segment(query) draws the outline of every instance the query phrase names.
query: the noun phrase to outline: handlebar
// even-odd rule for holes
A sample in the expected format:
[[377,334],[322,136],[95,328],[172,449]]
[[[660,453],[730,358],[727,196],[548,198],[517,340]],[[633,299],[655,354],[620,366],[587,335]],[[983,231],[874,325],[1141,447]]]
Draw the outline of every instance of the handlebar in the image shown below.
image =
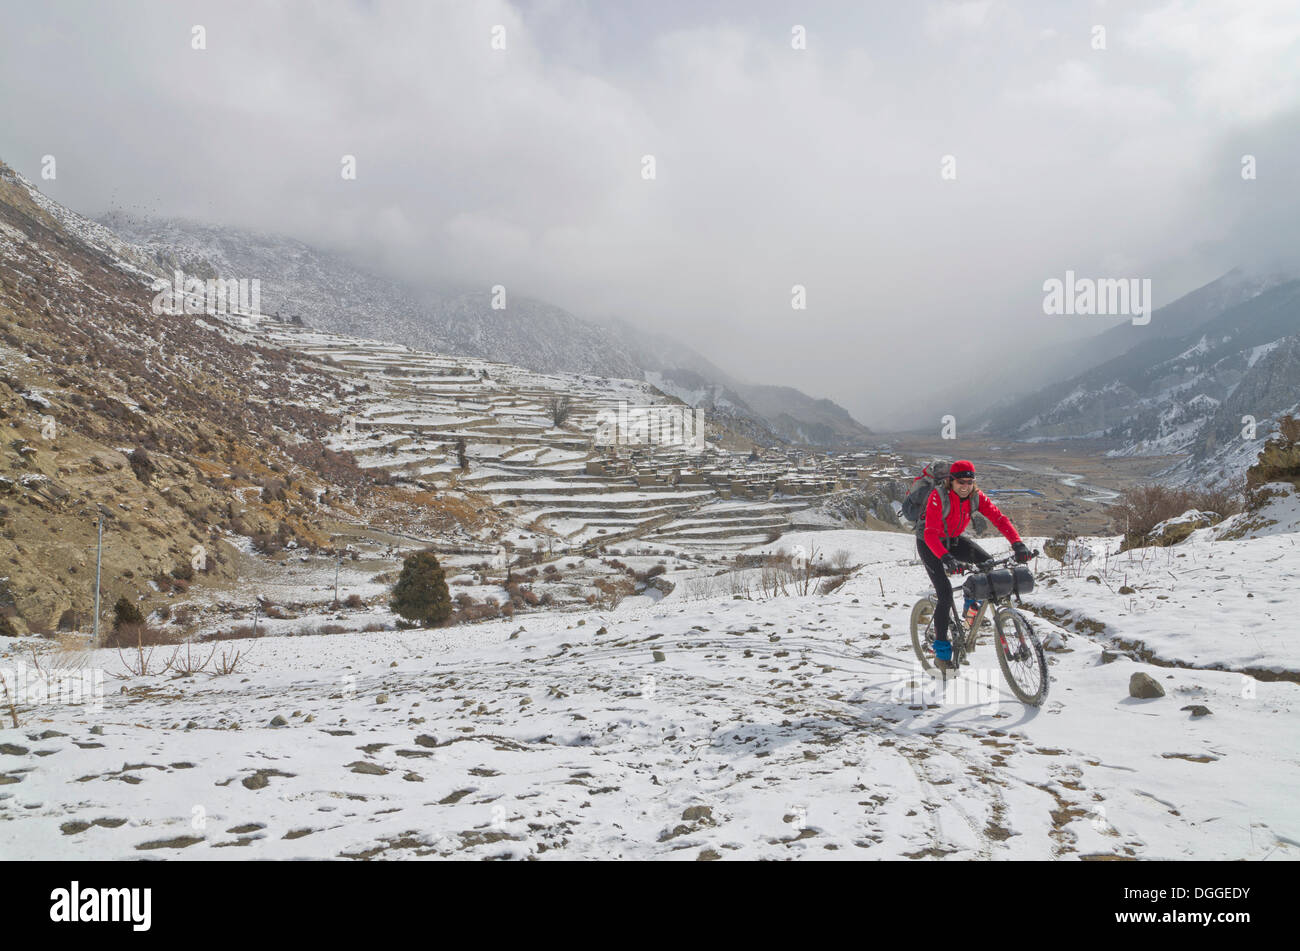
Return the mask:
[[[973,563],[958,561],[958,573],[981,572],[987,572],[1000,565],[1008,564],[1016,560],[1016,555],[1013,553],[1000,559],[991,559],[978,563]],[[1030,558],[1036,557],[1040,554],[1040,550],[1036,549],[1030,553]]]

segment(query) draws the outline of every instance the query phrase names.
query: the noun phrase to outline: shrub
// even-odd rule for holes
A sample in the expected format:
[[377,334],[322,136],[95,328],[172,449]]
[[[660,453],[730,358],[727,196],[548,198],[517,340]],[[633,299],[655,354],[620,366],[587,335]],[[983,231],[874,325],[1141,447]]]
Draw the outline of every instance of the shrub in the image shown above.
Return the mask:
[[63,612],[60,617],[57,624],[57,630],[62,631],[74,631],[82,627],[86,624],[86,619],[84,613],[73,609],[68,609]]
[[[235,627],[228,631],[215,631],[200,637],[200,641],[246,639],[254,637],[254,626],[250,624],[243,624]],[[259,637],[264,634],[264,629],[259,627],[255,635]]]
[[113,631],[117,631],[125,625],[139,625],[144,623],[144,618],[140,610],[130,601],[126,595],[122,595],[114,605],[114,612]]
[[345,606],[351,608],[360,608],[364,606],[364,602],[359,594],[353,593],[346,598],[344,602]]
[[405,556],[400,576],[393,589],[391,606],[394,612],[406,620],[421,623],[426,627],[446,620],[451,615],[451,600],[443,570],[432,551],[422,551]]
[[142,621],[137,623],[127,622],[115,626],[104,638],[102,646],[112,648],[151,647],[174,644],[179,640],[180,634],[168,632],[154,625]]
[[1241,510],[1241,501],[1231,489],[1173,488],[1158,484],[1140,484],[1125,490],[1118,501],[1107,508],[1113,531],[1124,536],[1121,550],[1142,545],[1154,527],[1159,523],[1192,509],[1213,512],[1221,518]]
[[130,466],[136,476],[141,482],[148,483],[155,467],[146,448],[141,447],[133,450],[128,456]]
[[559,428],[567,421],[572,411],[572,400],[566,395],[558,395],[550,398],[546,404],[546,411],[554,427]]

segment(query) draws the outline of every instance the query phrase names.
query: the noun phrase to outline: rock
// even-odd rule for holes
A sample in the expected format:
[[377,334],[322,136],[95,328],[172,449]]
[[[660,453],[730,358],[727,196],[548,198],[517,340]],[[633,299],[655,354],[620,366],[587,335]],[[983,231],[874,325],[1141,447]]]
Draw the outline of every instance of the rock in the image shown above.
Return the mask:
[[608,634],[606,626],[602,626],[595,632],[597,636]]
[[199,725],[198,725],[196,721],[190,720],[192,721],[188,721],[185,727],[186,730],[190,730],[197,729]]
[[269,780],[265,774],[258,772],[251,776],[244,778],[241,782],[244,787],[253,790],[264,788],[269,785]]
[[287,726],[287,720],[281,715],[276,715],[270,722],[270,727],[280,727]]
[[46,730],[34,737],[35,740],[44,740],[66,736],[66,734],[53,730]]
[[684,821],[705,822],[709,824],[713,824],[711,807],[703,805],[697,805],[686,808],[681,816]]
[[151,841],[135,846],[136,850],[147,850],[163,848],[185,848],[203,841],[203,837],[187,836],[180,836],[175,838],[166,840],[157,840]]
[[314,714],[308,714],[304,719],[304,723],[309,723],[314,722],[315,719]]
[[1151,699],[1165,696],[1165,689],[1147,673],[1139,672],[1133,674],[1130,679],[1129,690],[1130,697],[1141,699]]
[[355,761],[346,765],[355,773],[374,775],[384,775],[390,771],[376,764],[364,761]]
[[1136,590],[1130,586],[1126,585],[1122,585],[1118,590],[1118,593],[1123,595],[1134,594],[1136,593]]
[[91,734],[98,735],[102,735],[104,731],[103,726],[92,726],[89,731]]
[[698,854],[696,861],[713,861],[721,859],[721,854],[712,849],[705,849]]
[[438,744],[436,738],[430,735],[423,734],[416,737],[414,741],[416,745],[428,748],[435,748]]
[[656,650],[653,653],[653,658],[654,662],[663,662],[667,659],[665,655],[662,651]]
[[423,782],[422,778],[418,773],[412,772],[408,772],[403,775],[403,779],[406,781],[417,782]]
[[1100,664],[1108,664],[1117,660],[1120,655],[1115,652],[1105,649],[1103,649],[1100,658]]
[[1179,709],[1183,711],[1190,711],[1192,718],[1196,718],[1211,715],[1211,711],[1206,707],[1202,705],[1190,705]]
[[1196,530],[1211,526],[1221,519],[1217,513],[1206,511],[1190,510],[1174,518],[1168,519],[1155,525],[1143,540],[1145,545],[1168,546],[1181,542]]
[[376,695],[375,700],[375,704],[385,704],[389,702],[389,697],[387,693],[381,693]]
[[398,666],[398,664],[395,660],[390,663],[390,668],[394,668]]

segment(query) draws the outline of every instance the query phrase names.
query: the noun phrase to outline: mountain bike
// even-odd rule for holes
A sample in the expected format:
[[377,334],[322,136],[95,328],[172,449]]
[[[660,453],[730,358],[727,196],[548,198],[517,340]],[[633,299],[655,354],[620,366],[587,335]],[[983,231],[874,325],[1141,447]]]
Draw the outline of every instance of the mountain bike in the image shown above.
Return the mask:
[[1002,673],[1015,696],[1027,705],[1040,706],[1048,694],[1049,679],[1043,647],[1028,618],[1010,602],[1033,589],[1033,576],[1025,564],[1011,566],[1014,556],[973,564],[958,562],[961,572],[971,572],[962,589],[968,598],[980,602],[977,613],[968,627],[957,608],[955,590],[948,633],[952,646],[952,669],[940,672],[934,665],[934,615],[938,599],[933,593],[915,603],[911,615],[911,636],[914,650],[924,669],[934,675],[955,676],[968,655],[975,650],[978,635],[991,605],[995,650]]

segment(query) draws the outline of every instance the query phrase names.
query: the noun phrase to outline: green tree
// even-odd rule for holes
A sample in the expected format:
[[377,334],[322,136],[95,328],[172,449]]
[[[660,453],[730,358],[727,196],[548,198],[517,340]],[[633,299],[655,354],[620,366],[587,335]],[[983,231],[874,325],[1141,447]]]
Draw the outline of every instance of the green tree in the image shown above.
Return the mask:
[[451,614],[452,604],[444,572],[432,551],[423,551],[405,556],[401,573],[393,588],[391,606],[394,611],[406,620],[419,622],[427,627],[444,621]]
[[114,631],[120,630],[125,625],[143,624],[144,620],[143,613],[124,595],[119,598],[114,607],[114,618],[113,627]]

